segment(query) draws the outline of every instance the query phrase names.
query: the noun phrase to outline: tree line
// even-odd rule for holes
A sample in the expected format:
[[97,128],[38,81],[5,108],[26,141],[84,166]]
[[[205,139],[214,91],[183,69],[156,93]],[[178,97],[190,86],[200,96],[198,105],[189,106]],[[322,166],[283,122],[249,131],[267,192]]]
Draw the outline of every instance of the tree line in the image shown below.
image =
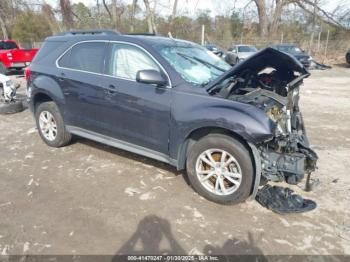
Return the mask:
[[228,43],[235,39],[253,37],[258,37],[265,40],[284,38],[296,39],[309,37],[321,30],[330,30],[332,39],[349,37],[350,19],[350,6],[340,5],[333,12],[327,11],[323,8],[320,0],[249,0],[245,6],[237,5],[238,0],[222,0],[221,3],[227,7],[224,12],[213,14],[213,10],[200,9],[200,0],[191,0],[197,3],[197,10],[193,15],[179,10],[180,1],[176,0],[97,0],[88,6],[82,2],[73,4],[70,0],[57,0],[54,6],[40,0],[0,0],[0,16],[1,38],[12,38],[22,42],[40,42],[46,37],[66,30],[77,29],[108,28],[124,33],[135,33],[146,32],[186,39],[200,43],[202,26],[205,25],[206,41],[211,42]]

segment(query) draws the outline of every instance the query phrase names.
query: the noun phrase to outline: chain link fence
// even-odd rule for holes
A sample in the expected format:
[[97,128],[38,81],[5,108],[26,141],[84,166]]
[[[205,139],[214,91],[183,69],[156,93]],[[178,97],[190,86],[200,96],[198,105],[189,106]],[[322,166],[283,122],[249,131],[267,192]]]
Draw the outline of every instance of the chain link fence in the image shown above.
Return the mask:
[[[230,40],[222,41],[217,41],[215,44],[219,45],[225,52],[231,46],[237,44],[255,45],[259,50],[273,44],[288,43],[292,43],[298,45],[301,49],[310,54],[319,62],[324,63],[334,64],[338,64],[345,63],[345,56],[346,52],[350,49],[350,39],[329,40],[325,39],[318,38],[311,40],[311,38],[307,39],[284,39],[282,35],[280,39],[264,39],[256,37],[257,38],[246,38],[242,37]],[[27,49],[36,48],[40,48],[43,42],[34,42],[32,43],[20,43],[20,47]]]

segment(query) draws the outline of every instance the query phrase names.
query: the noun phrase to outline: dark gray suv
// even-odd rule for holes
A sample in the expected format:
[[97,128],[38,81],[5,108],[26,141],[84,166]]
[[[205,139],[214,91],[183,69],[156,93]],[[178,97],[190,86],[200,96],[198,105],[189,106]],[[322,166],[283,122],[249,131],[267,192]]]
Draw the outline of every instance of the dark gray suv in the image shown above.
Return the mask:
[[58,147],[68,145],[73,134],[169,163],[179,170],[186,169],[190,183],[196,191],[208,199],[223,204],[240,203],[250,196],[254,197],[260,184],[269,181],[285,181],[292,184],[300,182],[306,174],[315,170],[317,155],[310,149],[298,103],[300,85],[309,74],[297,60],[289,55],[270,48],[261,51],[233,68],[205,48],[190,42],[155,36],[135,35],[124,35],[109,31],[75,31],[48,38],[25,73],[28,83],[28,99],[41,137],[49,146]]

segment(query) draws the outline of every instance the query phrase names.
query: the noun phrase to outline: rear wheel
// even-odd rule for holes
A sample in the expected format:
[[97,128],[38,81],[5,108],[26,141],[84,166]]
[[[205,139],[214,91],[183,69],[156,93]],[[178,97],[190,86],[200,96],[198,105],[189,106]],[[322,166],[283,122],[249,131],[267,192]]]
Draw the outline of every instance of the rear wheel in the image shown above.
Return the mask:
[[248,151],[243,144],[229,136],[221,134],[211,134],[202,138],[191,147],[187,160],[187,173],[192,186],[198,193],[207,199],[222,204],[236,204],[241,202],[248,198],[252,189],[254,172],[252,160]]
[[44,102],[38,106],[35,115],[37,127],[40,135],[43,140],[47,144],[52,147],[61,147],[67,145],[71,140],[71,135],[66,129],[61,115],[56,104],[53,102]]
[[346,60],[349,65],[350,65],[350,51],[349,51],[346,56]]

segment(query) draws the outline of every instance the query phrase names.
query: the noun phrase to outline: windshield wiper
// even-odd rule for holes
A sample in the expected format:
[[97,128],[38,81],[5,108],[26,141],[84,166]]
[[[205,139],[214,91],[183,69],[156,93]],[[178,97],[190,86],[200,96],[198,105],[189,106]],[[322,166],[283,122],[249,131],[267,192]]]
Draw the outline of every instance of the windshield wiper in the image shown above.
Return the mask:
[[226,72],[227,70],[224,69],[217,66],[206,61],[199,58],[190,56],[179,52],[177,52],[177,54],[185,58],[186,59],[191,59],[201,63],[208,67],[211,67],[216,69],[222,72]]

